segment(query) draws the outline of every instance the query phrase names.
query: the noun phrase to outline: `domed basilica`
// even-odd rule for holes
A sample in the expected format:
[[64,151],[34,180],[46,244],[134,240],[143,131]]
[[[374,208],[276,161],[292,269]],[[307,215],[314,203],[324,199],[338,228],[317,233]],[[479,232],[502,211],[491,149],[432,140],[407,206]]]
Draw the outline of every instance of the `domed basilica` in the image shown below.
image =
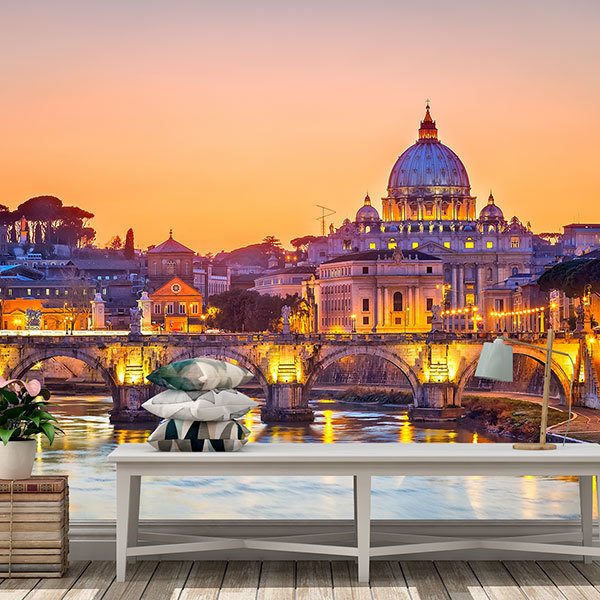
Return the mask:
[[[482,313],[503,308],[502,290],[511,287],[511,282],[528,280],[534,270],[534,236],[528,225],[524,226],[516,216],[507,221],[491,192],[485,204],[477,214],[476,198],[472,195],[468,172],[458,155],[438,138],[438,130],[427,103],[425,115],[418,130],[418,139],[400,155],[392,167],[380,214],[367,194],[353,221],[347,218],[340,227],[330,226],[329,235],[319,239],[309,246],[309,262],[319,266],[318,286],[324,290],[330,285],[344,285],[337,273],[350,273],[366,257],[380,261],[390,261],[401,253],[426,262],[430,259],[441,261],[440,278],[434,288],[440,291],[419,299],[419,307],[426,307],[421,324],[413,323],[413,330],[427,330],[433,316],[433,306],[457,310],[474,308]],[[363,331],[394,331],[394,325],[406,326],[406,320],[414,320],[403,305],[405,314],[387,314],[393,305],[392,294],[386,305],[386,294],[396,292],[377,290],[377,282],[373,281],[374,288],[359,303],[353,299],[344,299],[342,305],[350,304],[350,310],[359,313],[358,324],[364,324]],[[349,318],[329,319],[321,310],[320,329],[349,328]],[[328,264],[340,265],[343,260],[348,265],[344,270],[328,268]],[[424,275],[431,274],[431,266],[423,268]],[[375,271],[365,266],[364,275]],[[370,306],[368,315],[360,308]]]

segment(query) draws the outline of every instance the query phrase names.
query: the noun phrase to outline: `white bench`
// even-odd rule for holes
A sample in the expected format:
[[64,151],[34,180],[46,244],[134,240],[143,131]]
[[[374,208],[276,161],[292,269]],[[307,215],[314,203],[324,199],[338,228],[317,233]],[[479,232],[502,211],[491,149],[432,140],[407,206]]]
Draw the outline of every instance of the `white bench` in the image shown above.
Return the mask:
[[[127,557],[240,548],[357,557],[359,582],[369,581],[369,557],[424,553],[479,548],[579,556],[600,558],[600,547],[593,546],[592,497],[592,480],[600,471],[600,444],[570,444],[553,451],[532,451],[514,450],[510,444],[456,444],[344,443],[331,445],[321,444],[266,444],[254,443],[235,453],[179,453],[159,452],[145,444],[125,444],[118,447],[107,458],[117,466],[117,581],[125,581]],[[349,547],[289,541],[175,536],[181,543],[138,545],[140,485],[142,476],[200,477],[245,476],[347,476],[353,478],[354,502],[355,543]],[[371,476],[437,476],[578,476],[579,480],[582,534],[576,545],[555,542],[566,540],[564,534],[515,538],[469,539],[432,537],[409,543],[371,547]]]

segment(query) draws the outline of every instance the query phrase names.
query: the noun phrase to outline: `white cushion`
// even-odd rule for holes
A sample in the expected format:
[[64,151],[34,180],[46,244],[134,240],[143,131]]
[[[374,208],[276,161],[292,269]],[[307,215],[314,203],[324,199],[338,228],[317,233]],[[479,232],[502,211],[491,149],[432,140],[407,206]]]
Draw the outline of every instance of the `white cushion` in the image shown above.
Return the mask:
[[225,421],[243,416],[258,404],[244,394],[232,389],[220,390],[186,392],[179,390],[165,390],[147,401],[142,406],[151,413],[162,418],[189,421]]

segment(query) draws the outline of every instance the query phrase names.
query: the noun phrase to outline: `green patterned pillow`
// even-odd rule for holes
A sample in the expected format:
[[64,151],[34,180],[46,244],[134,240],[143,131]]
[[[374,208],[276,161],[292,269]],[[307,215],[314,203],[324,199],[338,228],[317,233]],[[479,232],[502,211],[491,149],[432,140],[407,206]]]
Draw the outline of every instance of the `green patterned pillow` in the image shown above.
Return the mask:
[[200,357],[175,362],[157,369],[147,376],[148,380],[158,385],[172,389],[188,391],[206,391],[216,389],[228,389],[237,387],[250,381],[254,376],[250,371],[231,363],[204,357]]
[[187,452],[230,452],[240,450],[247,441],[251,431],[235,420],[219,422],[185,421],[172,419],[163,421],[147,440],[149,444],[160,451],[168,452],[172,451]]

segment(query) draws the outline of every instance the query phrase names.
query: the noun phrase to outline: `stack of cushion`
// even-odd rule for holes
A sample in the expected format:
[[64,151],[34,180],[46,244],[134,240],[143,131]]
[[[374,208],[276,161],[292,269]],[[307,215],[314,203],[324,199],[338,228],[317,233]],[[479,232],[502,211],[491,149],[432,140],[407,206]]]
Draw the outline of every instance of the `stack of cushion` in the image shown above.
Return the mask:
[[146,378],[154,383],[167,388],[143,404],[144,409],[164,419],[147,440],[151,445],[161,451],[188,451],[203,452],[239,450],[247,441],[250,431],[236,420],[256,406],[255,402],[234,388],[251,380],[254,376],[250,371],[227,362],[202,357],[172,363],[156,370]]

